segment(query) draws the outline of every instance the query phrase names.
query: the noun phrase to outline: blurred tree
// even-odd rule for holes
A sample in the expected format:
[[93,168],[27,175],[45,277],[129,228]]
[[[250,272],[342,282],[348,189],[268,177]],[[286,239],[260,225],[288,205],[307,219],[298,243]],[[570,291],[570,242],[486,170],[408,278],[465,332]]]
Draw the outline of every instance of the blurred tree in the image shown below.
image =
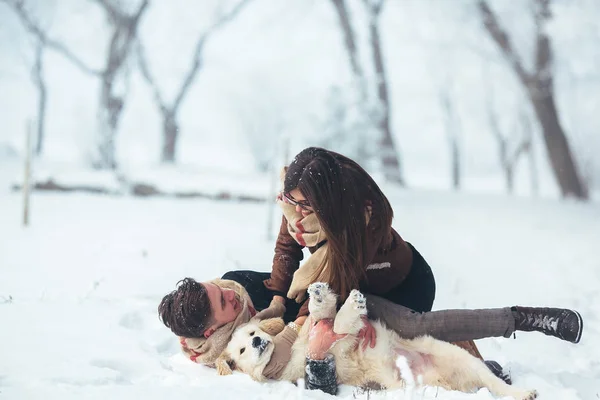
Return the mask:
[[173,101],[169,102],[161,92],[156,80],[151,73],[145,56],[144,47],[139,38],[138,40],[137,53],[141,74],[152,89],[154,95],[154,99],[161,113],[163,120],[163,139],[161,155],[161,162],[166,163],[174,163],[176,160],[176,151],[179,132],[179,124],[177,120],[177,115],[181,105],[186,95],[194,82],[197,75],[202,67],[202,59],[204,47],[208,39],[217,31],[235,18],[240,12],[251,0],[241,0],[232,8],[218,17],[206,30],[202,32],[196,43],[190,68],[185,75],[180,87]]
[[[502,129],[499,122],[493,100],[493,94],[490,92],[486,102],[488,118],[491,131],[498,144],[499,156],[499,160],[504,173],[507,192],[512,194],[514,190],[514,174],[515,168],[519,160],[524,153],[532,154],[532,135],[531,128],[527,123],[528,120],[526,114],[522,114],[520,121],[522,125],[520,130],[516,125],[509,130],[509,134],[505,134]],[[536,179],[533,175],[531,179]]]
[[363,0],[368,12],[369,18],[369,30],[370,42],[375,70],[375,80],[377,87],[377,97],[378,103],[375,109],[375,116],[380,132],[381,136],[379,149],[382,162],[384,175],[387,180],[404,185],[404,181],[398,154],[398,147],[393,138],[390,123],[390,104],[388,83],[384,65],[383,54],[379,29],[380,16],[383,9],[384,0]]
[[452,84],[448,75],[445,84],[439,86],[439,97],[441,106],[445,116],[445,125],[447,138],[450,151],[451,175],[452,186],[455,191],[461,189],[461,164],[460,139],[461,125],[460,116],[456,109],[455,101],[452,97]]
[[335,85],[330,88],[326,103],[327,112],[324,122],[319,130],[318,142],[320,146],[339,152],[351,158],[368,170],[372,168],[374,163],[374,151],[371,138],[379,133],[365,117],[365,107],[366,99],[361,100],[357,95],[355,87],[342,87]]
[[128,56],[137,33],[137,28],[142,16],[149,4],[149,0],[142,0],[138,7],[130,15],[125,11],[125,7],[120,0],[94,0],[105,12],[112,30],[105,67],[98,74],[101,80],[100,108],[99,115],[100,130],[98,139],[96,159],[94,161],[94,167],[101,169],[116,169],[117,165],[115,146],[115,139],[121,114],[123,110],[126,93],[116,94],[116,82],[122,73],[125,62]]
[[[143,0],[132,14],[126,13],[123,6],[119,0],[92,0],[97,4],[102,7],[106,14],[112,29],[106,61],[104,68],[99,70],[90,67],[63,44],[56,40],[49,37],[46,31],[40,27],[39,23],[32,18],[30,11],[26,9],[26,0],[1,0],[13,8],[30,34],[34,35],[37,39],[39,52],[46,48],[52,49],[62,55],[85,73],[100,78],[101,85],[99,119],[100,127],[93,163],[94,167],[101,169],[115,169],[117,165],[115,147],[115,138],[121,114],[124,104],[124,94],[116,94],[116,81],[120,77],[140,20],[150,1]],[[44,95],[40,95],[39,110],[45,110],[45,87],[41,78],[42,64],[42,54],[36,52],[36,65],[34,69],[34,79],[39,80],[38,87],[42,87]]]
[[333,86],[330,91],[327,103],[328,112],[320,142],[322,146],[339,152],[352,158],[364,167],[369,167],[377,152],[371,144],[370,135],[379,133],[373,130],[369,106],[369,92],[367,79],[360,59],[356,36],[352,26],[350,13],[345,0],[332,0],[339,20],[339,24],[344,40],[344,46],[346,50],[352,74],[351,84],[347,87]]
[[45,131],[47,96],[47,86],[44,77],[44,65],[43,63],[44,53],[48,45],[47,37],[38,35],[35,35],[35,27],[32,23],[28,11],[25,9],[24,0],[0,0],[12,8],[18,16],[19,20],[24,27],[30,34],[34,34],[34,60],[31,72],[31,78],[38,92],[38,98],[36,116],[36,138],[34,152],[36,156],[41,156],[43,151]]
[[[357,146],[353,154],[359,163],[365,164],[367,160],[360,160],[361,156],[368,158],[375,157],[379,158],[385,179],[403,185],[405,184],[401,167],[399,153],[391,131],[390,116],[390,102],[388,84],[384,64],[379,27],[380,16],[383,9],[384,0],[363,0],[368,19],[369,44],[371,49],[375,88],[371,88],[359,56],[356,35],[352,26],[350,14],[345,0],[331,0],[334,6],[339,19],[340,28],[342,32],[350,66],[353,74],[353,86],[349,94],[350,100],[347,104],[351,107],[356,107],[363,122],[353,123],[356,130],[353,134],[359,138],[354,141]],[[369,142],[369,136],[370,130],[368,125],[374,125],[379,135],[374,151],[364,145]],[[371,92],[376,93],[371,101]],[[351,132],[345,132],[346,139]],[[338,112],[334,109],[334,114]]]
[[552,62],[552,52],[550,38],[546,30],[547,24],[551,17],[550,0],[532,0],[536,30],[535,43],[535,72],[526,71],[519,56],[513,48],[509,35],[500,24],[497,17],[485,0],[479,0],[478,4],[483,23],[489,34],[511,65],[525,89],[527,93],[541,127],[550,163],[556,180],[564,197],[571,196],[584,200],[588,198],[588,190],[580,176],[566,136],[559,119],[554,96]]

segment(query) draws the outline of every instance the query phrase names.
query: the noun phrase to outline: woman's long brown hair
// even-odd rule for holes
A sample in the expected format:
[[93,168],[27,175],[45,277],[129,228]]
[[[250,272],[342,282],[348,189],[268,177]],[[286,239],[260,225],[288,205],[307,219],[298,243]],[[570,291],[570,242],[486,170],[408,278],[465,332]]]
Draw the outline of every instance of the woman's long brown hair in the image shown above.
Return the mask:
[[[284,191],[288,192],[296,188],[305,196],[316,214],[328,241],[327,255],[325,261],[327,267],[321,276],[339,296],[340,301],[344,301],[352,289],[358,289],[360,284],[366,277],[366,264],[371,261],[366,259],[368,243],[380,243],[388,235],[393,216],[393,212],[390,203],[373,179],[362,167],[352,160],[340,154],[319,147],[309,147],[300,152],[289,166],[284,179]],[[367,222],[366,218],[367,206],[372,209],[367,232]]]

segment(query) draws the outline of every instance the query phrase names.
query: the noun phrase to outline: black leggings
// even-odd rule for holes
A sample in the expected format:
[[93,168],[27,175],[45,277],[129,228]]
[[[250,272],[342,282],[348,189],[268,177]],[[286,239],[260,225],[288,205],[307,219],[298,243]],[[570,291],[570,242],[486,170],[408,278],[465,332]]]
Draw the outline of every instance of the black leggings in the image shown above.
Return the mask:
[[[424,312],[431,311],[434,302],[436,286],[434,277],[430,267],[421,255],[409,242],[408,244],[413,253],[413,260],[410,273],[402,283],[388,292],[379,296],[418,312]],[[270,278],[270,273],[259,272],[247,270],[226,272],[221,278],[235,281],[242,285],[248,293],[257,311],[263,310],[268,307],[275,293],[264,286],[263,281]],[[302,304],[286,298],[284,319],[286,323],[295,320]]]
[[402,283],[385,294],[379,294],[377,295],[395,303],[406,307],[418,312],[426,312],[431,311],[435,297],[436,287],[435,279],[431,269],[427,262],[415,248],[411,244],[407,242],[412,251],[413,259],[410,272]]
[[[237,271],[229,271],[222,276],[222,279],[226,279],[236,281],[244,287],[248,293],[257,311],[260,311],[269,307],[271,301],[276,293],[269,289],[264,285],[263,281],[270,278],[270,273],[266,273],[247,270],[241,270]],[[295,302],[294,300],[286,299],[285,307],[287,308],[283,318],[286,323],[295,320],[300,309],[301,305]]]

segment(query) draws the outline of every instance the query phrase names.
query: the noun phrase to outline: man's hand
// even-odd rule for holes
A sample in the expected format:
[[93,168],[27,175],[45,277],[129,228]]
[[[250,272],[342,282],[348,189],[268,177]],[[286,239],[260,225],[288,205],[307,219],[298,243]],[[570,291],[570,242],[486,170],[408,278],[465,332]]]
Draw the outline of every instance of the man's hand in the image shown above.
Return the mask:
[[285,303],[286,301],[284,297],[278,295],[274,295],[273,298],[274,301],[276,301],[280,302],[285,305]]
[[371,348],[374,348],[376,344],[376,332],[372,325],[366,316],[362,315],[361,317],[362,321],[363,319],[364,327],[359,331],[358,336],[362,341],[362,350],[365,351],[369,343]]
[[310,359],[317,360],[321,360],[325,359],[327,353],[333,346],[337,342],[347,336],[347,334],[336,334],[333,330],[333,319],[324,319],[317,322],[315,325],[311,326],[309,333],[309,338],[307,350],[307,355]]

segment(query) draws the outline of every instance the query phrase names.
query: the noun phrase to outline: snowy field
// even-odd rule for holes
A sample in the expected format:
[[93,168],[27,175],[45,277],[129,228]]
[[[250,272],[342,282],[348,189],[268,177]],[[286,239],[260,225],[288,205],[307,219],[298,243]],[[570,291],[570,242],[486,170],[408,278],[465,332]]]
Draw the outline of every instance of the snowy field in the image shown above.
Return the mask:
[[[257,383],[241,373],[219,378],[214,370],[191,363],[178,353],[177,341],[157,318],[156,308],[163,295],[174,288],[179,279],[189,276],[202,280],[214,278],[231,269],[269,270],[275,240],[267,235],[267,214],[278,211],[265,204],[202,200],[178,200],[35,193],[32,202],[32,226],[26,230],[20,226],[21,196],[1,190],[0,206],[0,399],[154,399],[177,398],[269,399],[291,398],[322,399],[330,397],[320,392],[304,392],[290,383]],[[477,341],[484,358],[497,360],[511,371],[516,385],[538,389],[542,399],[594,399],[600,396],[600,263],[597,255],[600,232],[600,206],[593,204],[432,191],[406,191],[385,187],[396,212],[394,227],[420,250],[433,267],[439,288],[434,308],[489,307],[519,304],[573,307],[581,311],[586,325],[581,343],[574,345],[538,334],[517,333],[517,340],[500,338]],[[486,389],[470,395],[428,387],[413,393],[412,399],[492,399]],[[369,398],[410,399],[411,395],[399,391],[371,394]],[[367,398],[366,394],[351,387],[341,387],[340,398]]]

